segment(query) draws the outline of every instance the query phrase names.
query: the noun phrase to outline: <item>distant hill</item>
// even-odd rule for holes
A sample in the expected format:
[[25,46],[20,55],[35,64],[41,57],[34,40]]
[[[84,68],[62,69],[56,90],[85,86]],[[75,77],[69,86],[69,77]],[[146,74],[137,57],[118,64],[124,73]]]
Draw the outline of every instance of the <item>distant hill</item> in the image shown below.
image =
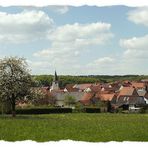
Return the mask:
[[[60,87],[64,87],[67,84],[72,84],[89,83],[97,83],[95,82],[108,83],[118,81],[122,81],[126,80],[133,81],[140,81],[142,79],[148,79],[148,75],[112,75],[114,76],[110,75],[86,75],[88,76],[84,75],[79,76],[63,75],[58,75],[59,79]],[[34,86],[50,86],[53,78],[53,75],[34,75],[32,76],[35,81]]]

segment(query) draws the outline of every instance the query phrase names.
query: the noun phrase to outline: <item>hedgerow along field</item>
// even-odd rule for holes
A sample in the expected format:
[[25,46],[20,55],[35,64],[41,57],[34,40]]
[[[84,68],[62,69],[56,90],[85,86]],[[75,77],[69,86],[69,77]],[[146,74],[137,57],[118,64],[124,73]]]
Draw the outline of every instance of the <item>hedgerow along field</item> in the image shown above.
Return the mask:
[[148,141],[148,114],[115,114],[105,113],[107,114],[100,113],[102,114],[95,113],[91,114],[87,113],[75,113],[71,114],[67,113],[68,114],[59,114],[37,115],[17,115],[16,119],[9,116],[0,116],[0,140],[13,141],[32,140],[40,142],[51,141],[65,140],[69,139],[79,141],[97,142],[116,141]]

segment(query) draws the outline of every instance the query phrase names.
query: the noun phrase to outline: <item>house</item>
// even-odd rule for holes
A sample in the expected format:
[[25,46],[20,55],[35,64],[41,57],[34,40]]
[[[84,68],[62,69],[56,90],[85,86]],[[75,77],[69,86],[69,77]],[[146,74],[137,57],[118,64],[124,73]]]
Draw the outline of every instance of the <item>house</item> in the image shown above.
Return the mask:
[[116,97],[115,94],[116,93],[112,93],[108,94],[100,94],[100,100],[103,101],[111,101]]
[[133,87],[123,87],[120,91],[118,97],[122,96],[126,96],[124,95],[129,96],[139,96],[135,88]]
[[142,108],[138,107],[134,106],[136,105],[130,105],[129,107],[129,111],[132,112],[137,112]]
[[51,92],[52,94],[56,99],[56,104],[55,105],[60,107],[64,107],[65,105],[65,100],[66,96],[72,96],[75,100],[75,102],[81,101],[80,100],[84,94],[84,92]]
[[91,87],[92,85],[92,83],[88,83],[84,84],[76,84],[72,87],[78,89],[80,93],[81,92],[82,92],[86,90],[86,89]]
[[80,101],[83,105],[89,105],[93,102],[91,100],[95,97],[95,93],[93,92],[85,92],[81,98]]
[[122,87],[123,86],[119,83],[111,83],[109,84],[101,84],[101,92],[104,93],[114,93],[119,91]]
[[141,82],[148,83],[148,79],[142,79]]
[[145,99],[146,104],[148,104],[148,91],[144,96],[144,101]]
[[100,91],[101,91],[101,86],[98,84],[92,84],[92,85],[84,90],[84,92],[92,92],[96,93]]
[[116,82],[109,84],[112,86],[112,90],[114,90],[114,92],[118,92],[121,88],[122,89],[123,86],[122,85],[120,82]]
[[118,106],[127,105],[127,106],[132,105],[141,105],[145,104],[145,102],[144,97],[138,96],[119,96],[121,97],[117,98],[116,103]]
[[139,96],[143,96],[144,97],[147,91],[143,89],[139,89],[138,91],[137,89],[137,92]]
[[64,92],[78,92],[80,90],[78,88],[74,88],[74,84],[67,84],[64,89]]
[[131,82],[132,86],[138,90],[145,90],[146,87],[144,83],[142,82],[132,82],[132,84]]
[[131,87],[131,85],[132,85],[130,81],[126,80],[122,83],[122,86],[127,87]]
[[128,109],[131,107],[129,106],[144,105],[145,103],[145,101],[143,96],[139,96],[136,89],[133,87],[123,87],[120,91],[115,102],[114,103],[115,105],[119,107],[123,107],[123,109]]

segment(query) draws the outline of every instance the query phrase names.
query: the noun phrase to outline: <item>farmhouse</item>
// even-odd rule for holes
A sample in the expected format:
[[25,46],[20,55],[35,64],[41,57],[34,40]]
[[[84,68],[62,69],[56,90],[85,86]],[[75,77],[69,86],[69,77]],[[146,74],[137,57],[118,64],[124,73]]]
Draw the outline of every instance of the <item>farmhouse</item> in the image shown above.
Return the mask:
[[136,88],[132,87],[123,87],[120,91],[118,95],[116,100],[114,102],[115,105],[119,107],[122,107],[124,109],[132,109],[133,107],[138,105],[138,106],[146,104],[145,103],[145,101],[143,96],[139,96],[139,94],[137,92]]

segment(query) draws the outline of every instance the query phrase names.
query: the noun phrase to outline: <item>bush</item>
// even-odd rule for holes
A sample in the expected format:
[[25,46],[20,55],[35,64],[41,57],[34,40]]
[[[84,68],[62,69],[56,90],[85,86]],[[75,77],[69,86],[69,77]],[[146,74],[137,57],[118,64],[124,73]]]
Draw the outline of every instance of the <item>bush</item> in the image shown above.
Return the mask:
[[123,112],[123,108],[118,108],[114,111],[117,113],[122,113]]
[[139,111],[139,113],[148,113],[148,107],[142,107]]
[[0,114],[5,114],[11,111],[11,104],[8,102],[0,102]]
[[43,114],[58,113],[72,113],[72,109],[70,108],[33,108],[31,109],[20,109],[16,110],[16,114]]
[[84,108],[84,112],[89,113],[100,113],[100,111],[101,113],[100,108]]
[[74,96],[68,95],[66,95],[64,100],[65,104],[66,105],[70,106],[76,104],[76,100]]
[[84,112],[84,105],[82,103],[78,102],[76,102],[74,111],[72,112],[79,113]]

